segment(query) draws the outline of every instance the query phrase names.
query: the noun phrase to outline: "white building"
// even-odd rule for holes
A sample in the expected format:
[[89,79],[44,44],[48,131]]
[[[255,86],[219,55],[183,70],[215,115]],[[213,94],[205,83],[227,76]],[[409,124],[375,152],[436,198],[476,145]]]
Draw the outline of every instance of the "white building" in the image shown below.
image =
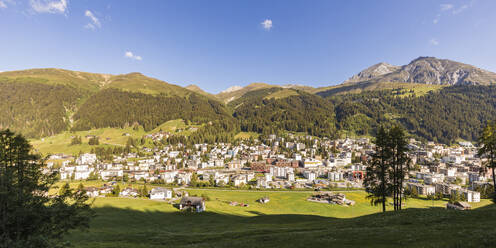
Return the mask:
[[444,180],[444,175],[442,174],[436,174],[432,175],[428,175],[424,177],[424,182],[427,184],[431,184],[442,183]]
[[247,179],[245,175],[239,175],[237,176],[235,176],[232,180],[235,187],[239,186],[248,184],[247,183]]
[[92,154],[86,153],[84,154],[83,154],[76,159],[76,164],[81,165],[86,164],[84,165],[94,164],[97,160],[96,154]]
[[294,173],[294,168],[290,167],[283,167],[274,166],[270,167],[270,172],[274,177],[279,178],[288,179],[288,174],[290,173]]
[[287,180],[291,182],[295,181],[295,174],[293,172],[289,172],[287,175]]
[[303,175],[308,181],[312,181],[316,179],[316,175],[315,172],[311,171],[305,171],[304,170]]
[[150,192],[150,199],[159,200],[171,199],[172,197],[172,190],[160,187],[154,187]]
[[328,179],[331,181],[343,181],[344,179],[344,174],[341,172],[328,172]]
[[115,177],[123,177],[123,170],[113,169],[109,170],[104,170],[100,171],[100,175],[103,181],[104,180],[109,180]]
[[436,189],[434,186],[430,185],[421,184],[417,183],[407,183],[407,186],[409,190],[413,190],[414,189],[417,191],[418,195],[433,195],[436,193]]
[[316,159],[306,158],[303,163],[304,168],[314,168],[319,166],[323,166],[323,165],[322,161]]

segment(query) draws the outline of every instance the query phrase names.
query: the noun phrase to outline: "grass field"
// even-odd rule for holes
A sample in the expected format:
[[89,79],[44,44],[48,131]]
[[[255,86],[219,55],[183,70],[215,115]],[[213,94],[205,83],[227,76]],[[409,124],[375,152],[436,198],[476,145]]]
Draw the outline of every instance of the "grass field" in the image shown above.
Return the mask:
[[[74,132],[66,131],[56,135],[30,141],[34,148],[43,154],[53,154],[57,153],[76,154],[80,152],[89,152],[94,146],[87,145],[89,140],[85,136],[89,135],[94,135],[99,137],[100,146],[125,146],[129,137],[136,139],[141,137],[146,134],[159,132],[160,130],[173,133],[178,129],[182,129],[184,130],[180,133],[184,135],[189,135],[192,131],[187,128],[192,127],[200,127],[200,125],[186,125],[184,121],[180,119],[176,120],[171,120],[164,123],[155,129],[148,132],[145,132],[141,126],[138,130],[134,130],[132,127],[126,128],[106,128],[94,129],[86,131],[76,131]],[[82,136],[82,145],[70,145],[73,136]],[[131,136],[122,135],[127,133]]]
[[[76,154],[80,151],[85,152],[89,152],[94,146],[87,145],[89,140],[84,136],[91,135],[99,136],[100,146],[107,144],[109,146],[125,146],[129,137],[135,138],[141,138],[146,132],[141,128],[138,130],[134,130],[130,127],[125,129],[115,128],[103,128],[86,131],[80,131],[72,132],[66,131],[62,133],[52,136],[30,141],[34,148],[43,154],[65,153],[66,154]],[[72,136],[81,136],[82,140],[82,145],[71,145]],[[129,133],[130,137],[122,135],[125,133]]]
[[[210,199],[206,204],[207,211],[200,214],[182,213],[169,203],[144,199],[110,198],[96,198],[93,204],[97,217],[93,218],[89,231],[74,231],[66,238],[77,247],[261,247],[443,247],[489,247],[496,232],[496,207],[486,200],[473,206],[478,208],[471,211],[452,211],[444,209],[445,201],[430,201],[419,199],[411,199],[407,201],[407,209],[398,213],[389,212],[385,214],[379,213],[380,207],[370,206],[364,192],[347,192],[346,197],[356,201],[356,206],[347,207],[305,201],[312,192],[264,192],[205,190],[194,189],[188,190],[191,195],[205,195]],[[270,203],[260,204],[254,201],[263,196],[270,196]],[[248,203],[248,207],[230,206],[229,201]]]
[[298,95],[298,93],[296,91],[288,89],[282,89],[284,90],[277,91],[265,97],[264,99],[272,99],[270,98],[279,99],[286,98],[286,97]]
[[250,139],[248,138],[253,137],[255,139],[259,137],[259,134],[254,132],[239,132],[235,137],[235,139]]
[[332,86],[327,87],[317,88],[311,91],[311,92],[316,94],[320,93],[331,92],[330,95],[341,94],[353,93],[357,94],[368,91],[383,90],[391,90],[391,92],[396,92],[399,97],[411,96],[413,94],[409,91],[412,89],[416,96],[421,96],[426,94],[432,91],[436,91],[441,89],[446,86],[440,85],[419,84],[413,83],[408,83],[386,82],[380,82],[376,83],[367,83],[347,84],[343,84]]

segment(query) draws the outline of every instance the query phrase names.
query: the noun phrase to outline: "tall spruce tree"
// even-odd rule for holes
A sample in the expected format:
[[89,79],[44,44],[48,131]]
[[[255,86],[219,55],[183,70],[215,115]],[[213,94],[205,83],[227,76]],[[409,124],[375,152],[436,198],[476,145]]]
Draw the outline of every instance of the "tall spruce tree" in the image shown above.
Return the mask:
[[59,247],[66,246],[61,239],[71,228],[88,227],[89,219],[94,214],[87,203],[88,198],[84,192],[72,190],[65,186],[59,195],[50,195],[49,190],[54,184],[57,177],[56,173],[41,173],[45,161],[37,155],[32,153],[32,148],[24,137],[15,134],[8,130],[0,131],[0,247]]
[[392,175],[393,177],[393,190],[394,210],[401,210],[402,206],[403,196],[403,182],[406,174],[409,168],[409,162],[410,160],[408,156],[408,143],[405,132],[402,128],[398,126],[393,126],[389,131],[389,149],[391,152],[391,164],[393,171]]
[[405,175],[409,168],[409,159],[407,155],[408,145],[405,132],[402,128],[396,126],[387,130],[383,127],[380,127],[375,138],[375,151],[369,164],[364,181],[365,188],[368,193],[367,199],[371,199],[371,204],[376,205],[382,204],[383,212],[386,211],[387,196],[393,196],[393,202],[394,210],[401,210],[403,198],[403,183]]
[[492,170],[492,175],[494,191],[492,197],[494,203],[496,203],[496,179],[495,175],[496,165],[496,121],[491,121],[493,122],[488,122],[487,126],[483,130],[481,135],[479,139],[479,147],[478,155],[481,157],[485,156],[488,160],[486,166],[488,168]]
[[364,179],[364,185],[368,194],[367,198],[371,200],[371,204],[376,205],[382,204],[382,209],[384,213],[386,210],[387,196],[389,196],[391,187],[390,178],[391,171],[390,162],[391,152],[389,146],[389,134],[382,126],[378,131],[375,140],[375,152],[372,156],[372,160],[367,168],[366,175]]

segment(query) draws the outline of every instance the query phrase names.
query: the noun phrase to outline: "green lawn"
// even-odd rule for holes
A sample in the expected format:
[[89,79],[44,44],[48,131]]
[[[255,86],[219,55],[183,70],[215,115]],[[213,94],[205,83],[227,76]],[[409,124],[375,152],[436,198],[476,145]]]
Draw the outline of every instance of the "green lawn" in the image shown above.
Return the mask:
[[[74,131],[76,132],[66,131],[56,135],[39,139],[29,140],[33,147],[43,154],[53,154],[57,153],[76,154],[80,151],[85,152],[89,152],[94,146],[88,145],[88,139],[84,136],[91,135],[99,136],[100,146],[125,146],[129,137],[131,137],[135,139],[140,138],[144,135],[159,132],[160,130],[173,133],[174,134],[177,129],[182,129],[181,134],[184,135],[188,135],[193,132],[189,127],[194,127],[198,128],[202,125],[186,125],[184,121],[180,119],[176,120],[171,120],[164,123],[155,129],[148,132],[145,132],[141,126],[138,130],[134,130],[132,127],[124,128],[102,128],[85,131]],[[82,136],[82,145],[70,145],[73,136]],[[128,132],[130,136],[122,135]]]
[[[129,137],[122,134],[129,133],[131,138],[141,138],[146,132],[141,128],[138,130],[134,130],[130,127],[125,129],[115,128],[103,128],[86,131],[80,131],[72,132],[68,131],[52,136],[30,141],[34,148],[43,154],[53,154],[57,153],[76,154],[80,151],[84,152],[88,152],[96,146],[92,146],[88,145],[88,139],[84,137],[87,135],[95,135],[99,137],[100,146],[125,146]],[[82,136],[82,145],[71,145],[72,136]]]
[[250,139],[248,138],[253,137],[255,139],[259,137],[259,134],[254,132],[238,132],[240,133],[236,134],[235,139]]
[[[399,213],[389,212],[385,214],[379,213],[380,207],[370,206],[364,192],[346,192],[346,197],[357,202],[355,206],[347,207],[305,201],[311,192],[262,192],[205,190],[194,189],[189,191],[191,195],[204,195],[211,199],[206,204],[207,211],[199,214],[182,213],[171,204],[143,199],[109,198],[96,198],[92,206],[98,215],[93,220],[88,231],[73,231],[67,238],[77,247],[280,247],[448,247],[489,247],[496,232],[496,208],[486,200],[473,206],[478,208],[471,211],[451,211],[444,209],[445,201],[432,201],[413,199],[407,201],[407,209]],[[263,196],[270,196],[269,204],[260,204],[254,201]],[[250,207],[230,206],[230,201],[247,203]]]

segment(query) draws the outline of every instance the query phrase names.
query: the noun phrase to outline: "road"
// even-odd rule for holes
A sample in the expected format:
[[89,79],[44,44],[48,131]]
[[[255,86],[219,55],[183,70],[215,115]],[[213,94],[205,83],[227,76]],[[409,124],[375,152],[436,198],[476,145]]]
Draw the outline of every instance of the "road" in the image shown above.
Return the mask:
[[[201,188],[176,188],[172,189],[175,191],[188,190],[193,190],[214,191],[222,191],[243,192],[247,192],[276,193],[313,193],[318,192],[320,191],[308,190],[257,190],[246,190],[226,189],[221,189]],[[348,192],[362,192],[365,190],[361,189],[356,189],[358,190],[330,190],[333,192],[345,193]],[[328,190],[322,190],[324,192]]]

